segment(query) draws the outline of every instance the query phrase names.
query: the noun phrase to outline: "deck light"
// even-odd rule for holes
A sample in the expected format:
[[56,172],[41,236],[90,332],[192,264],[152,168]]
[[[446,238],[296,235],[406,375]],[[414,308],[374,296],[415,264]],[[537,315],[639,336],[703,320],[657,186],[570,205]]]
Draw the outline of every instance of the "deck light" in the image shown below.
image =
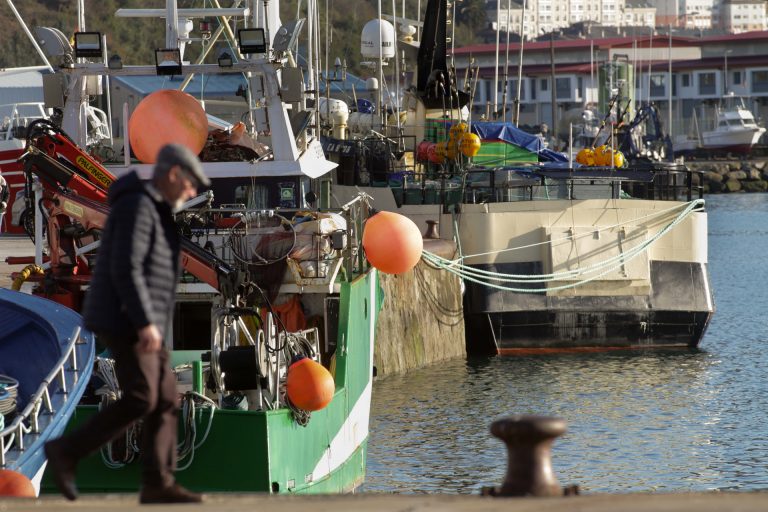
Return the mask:
[[123,65],[121,57],[117,54],[113,54],[109,59],[107,64],[109,69],[112,70],[119,70],[123,68]]
[[180,75],[182,69],[181,58],[179,49],[158,49],[155,51],[156,61],[156,70],[158,75]]
[[74,34],[75,44],[75,58],[102,57],[102,38],[100,32],[77,32]]
[[267,52],[267,47],[265,31],[263,28],[252,28],[248,29],[238,29],[238,42],[240,49],[243,54],[262,54]]
[[227,51],[223,51],[218,58],[218,63],[219,67],[224,68],[229,68],[233,66],[233,60],[231,55]]

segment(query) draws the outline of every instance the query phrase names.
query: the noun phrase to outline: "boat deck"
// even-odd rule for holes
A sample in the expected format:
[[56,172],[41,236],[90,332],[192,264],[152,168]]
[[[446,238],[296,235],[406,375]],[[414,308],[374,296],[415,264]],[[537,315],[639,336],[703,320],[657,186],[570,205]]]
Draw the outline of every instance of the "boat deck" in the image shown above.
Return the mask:
[[12,282],[11,274],[22,270],[27,265],[8,265],[5,261],[7,257],[28,256],[34,256],[34,245],[26,235],[10,235],[3,232],[0,236],[0,288],[11,288]]
[[[207,511],[250,512],[254,510],[279,510],[283,512],[305,512],[309,510],[333,510],[337,512],[356,512],[364,509],[369,512],[414,511],[471,512],[476,511],[503,512],[573,512],[587,510],[591,512],[646,512],[650,510],[685,512],[718,512],[724,510],[744,512],[762,512],[768,508],[768,492],[741,493],[731,492],[726,493],[714,492],[707,493],[645,494],[604,494],[559,498],[495,498],[467,495],[403,495],[375,493],[335,496],[283,496],[224,494],[207,495],[205,503],[186,508],[190,510]],[[113,495],[89,495],[74,502],[69,502],[62,498],[47,497],[37,500],[0,500],[0,509],[48,511],[75,510],[83,511],[96,510],[129,511],[148,510],[138,504],[136,495]],[[154,505],[152,510],[180,510],[178,505]]]

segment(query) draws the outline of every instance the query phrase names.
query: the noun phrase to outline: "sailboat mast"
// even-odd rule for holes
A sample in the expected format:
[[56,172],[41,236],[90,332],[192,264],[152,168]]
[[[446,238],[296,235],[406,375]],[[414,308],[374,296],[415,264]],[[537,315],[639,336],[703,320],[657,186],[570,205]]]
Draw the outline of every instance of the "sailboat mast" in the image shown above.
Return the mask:
[[525,28],[526,0],[522,0],[522,10],[520,24],[520,39],[519,56],[517,88],[515,102],[515,112],[513,122],[517,127],[519,120],[522,80],[523,56],[525,35]]
[[510,32],[510,18],[511,0],[507,0],[506,27],[506,39],[505,58],[503,78],[504,87],[502,97],[502,120],[506,120],[506,108],[507,100],[508,80],[509,58]]
[[495,120],[498,107],[498,97],[499,75],[499,55],[500,33],[500,18],[501,0],[496,0],[497,5],[496,28],[495,60],[494,75],[493,111],[492,115]]

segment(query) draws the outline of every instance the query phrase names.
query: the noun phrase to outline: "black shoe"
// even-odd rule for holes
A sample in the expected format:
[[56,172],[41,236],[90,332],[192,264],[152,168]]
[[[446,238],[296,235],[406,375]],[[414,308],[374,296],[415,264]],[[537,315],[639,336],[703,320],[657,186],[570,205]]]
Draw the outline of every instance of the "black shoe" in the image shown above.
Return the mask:
[[203,495],[190,491],[176,483],[167,487],[162,487],[146,486],[142,487],[140,495],[140,503],[144,504],[177,503],[199,503],[203,501]]
[[75,472],[77,460],[64,454],[55,441],[45,443],[44,450],[48,463],[47,467],[56,485],[61,493],[69,500],[76,500],[78,493],[75,481]]

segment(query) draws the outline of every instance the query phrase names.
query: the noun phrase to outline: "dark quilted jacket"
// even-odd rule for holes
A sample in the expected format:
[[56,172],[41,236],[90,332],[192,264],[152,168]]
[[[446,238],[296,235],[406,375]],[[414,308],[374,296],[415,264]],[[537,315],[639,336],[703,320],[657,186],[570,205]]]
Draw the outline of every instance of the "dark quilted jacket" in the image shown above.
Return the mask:
[[95,332],[118,337],[134,337],[137,330],[151,323],[155,324],[163,336],[168,330],[174,309],[176,285],[180,273],[179,236],[170,206],[153,190],[147,188],[133,171],[114,182],[110,188],[108,199],[111,209],[102,236],[91,284],[86,295],[83,313],[86,327]]

